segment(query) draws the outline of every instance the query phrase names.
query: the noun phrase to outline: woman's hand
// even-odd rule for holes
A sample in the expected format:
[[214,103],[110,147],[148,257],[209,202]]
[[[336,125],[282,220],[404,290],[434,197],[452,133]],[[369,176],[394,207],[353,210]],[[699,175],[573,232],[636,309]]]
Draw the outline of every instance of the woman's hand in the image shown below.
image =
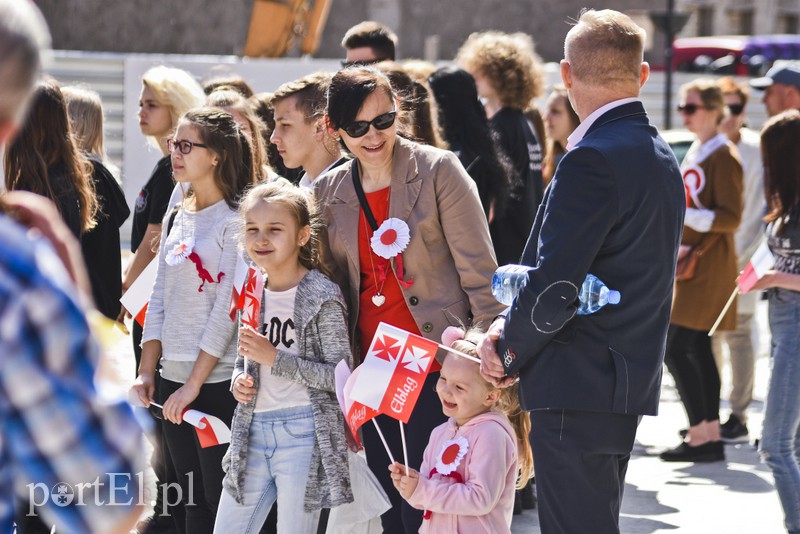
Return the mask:
[[242,356],[246,357],[258,363],[272,367],[277,355],[277,350],[272,344],[266,336],[260,334],[251,328],[244,327],[239,329],[239,351]]
[[[396,462],[388,467],[391,473],[392,481],[395,487],[404,499],[408,500],[414,492],[419,482],[419,473],[413,469],[407,468],[398,462]],[[408,469],[408,475],[406,475],[406,469]]]
[[164,402],[163,409],[164,418],[176,424],[180,424],[183,420],[182,415],[188,405],[197,398],[200,388],[188,382],[169,396],[169,398]]
[[143,405],[148,408],[153,400],[154,390],[154,373],[140,372],[140,373],[136,381],[131,388],[131,390],[143,404]]
[[254,382],[253,378],[245,373],[241,373],[236,377],[232,388],[232,392],[235,399],[242,404],[246,404],[254,398],[257,391],[254,387]]
[[[778,273],[774,270],[769,270],[747,291],[765,290],[776,286],[778,281]],[[738,277],[737,280],[738,283]]]

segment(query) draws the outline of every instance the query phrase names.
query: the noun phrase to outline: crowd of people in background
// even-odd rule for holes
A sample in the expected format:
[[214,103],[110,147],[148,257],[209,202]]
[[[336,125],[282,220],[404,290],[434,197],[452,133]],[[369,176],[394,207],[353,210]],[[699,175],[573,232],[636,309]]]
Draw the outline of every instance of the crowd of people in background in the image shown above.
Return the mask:
[[[453,354],[434,365],[404,433],[383,414],[360,430],[367,466],[389,504],[378,520],[383,532],[508,532],[513,515],[537,506],[533,460],[542,461],[543,529],[558,525],[569,512],[569,500],[560,501],[552,471],[567,457],[527,441],[532,422],[524,410],[546,401],[532,393],[518,338],[567,345],[577,329],[543,328],[522,297],[509,311],[492,296],[491,279],[498,265],[523,263],[547,272],[561,256],[549,248],[572,227],[608,238],[582,251],[598,267],[635,241],[624,226],[608,222],[634,198],[620,194],[614,204],[588,194],[612,194],[596,166],[612,166],[614,179],[630,180],[606,154],[654,154],[629,164],[663,170],[663,208],[675,198],[678,165],[661,140],[609,148],[592,131],[617,141],[625,124],[644,138],[657,139],[636,99],[649,71],[641,61],[641,29],[618,13],[588,11],[567,37],[574,53],[562,63],[563,86],[545,87],[542,63],[528,34],[490,31],[469,35],[449,67],[395,58],[396,34],[381,24],[366,21],[351,28],[341,41],[347,55],[339,72],[316,72],[257,95],[245,79],[232,75],[200,82],[182,69],[151,67],[140,81],[139,124],[142,135],[161,155],[132,207],[126,204],[118,170],[104,152],[102,101],[95,91],[38,78],[39,50],[47,45],[47,33],[34,8],[0,0],[0,132],[7,194],[0,198],[0,345],[23,351],[5,332],[18,325],[49,356],[39,364],[56,392],[60,381],[84,381],[80,394],[101,451],[76,449],[74,460],[107,472],[142,461],[130,444],[139,439],[129,407],[98,403],[90,384],[95,351],[85,316],[90,307],[131,330],[136,380],[132,391],[149,413],[155,509],[136,525],[137,533],[324,532],[332,508],[358,503],[359,493],[349,469],[348,450],[358,450],[337,401],[334,368],[343,360],[351,370],[364,360],[381,321],[484,360],[481,366]],[[800,226],[800,67],[788,63],[751,82],[772,117],[760,133],[746,127],[749,86],[729,78],[693,81],[681,87],[679,113],[696,140],[680,164],[685,196],[660,222],[663,265],[652,271],[659,309],[671,310],[668,323],[647,330],[659,375],[620,409],[616,397],[602,426],[627,437],[608,446],[629,452],[639,415],[650,413],[660,380],[661,356],[674,380],[689,421],[678,446],[660,454],[662,461],[724,461],[724,442],[746,441],[754,380],[754,313],[760,289],[768,292],[773,368],[759,451],[772,470],[789,532],[800,532]],[[37,505],[9,492],[12,478],[1,465],[0,530],[15,521],[19,533],[98,531],[131,523],[131,517]],[[628,29],[629,49],[607,57],[632,61],[616,85],[598,79],[573,55],[604,35],[606,21]],[[228,315],[239,255],[264,272],[265,292],[258,330],[241,326]],[[0,445],[0,458],[13,460],[24,480],[82,480],[58,461],[31,461],[12,435]],[[776,258],[775,266],[717,320],[749,259],[765,239]],[[215,416],[232,429],[231,445],[201,448],[182,414],[189,407]],[[153,261],[158,268],[143,327],[118,302]],[[3,354],[1,397],[21,406],[10,421],[37,422],[30,399],[11,390],[12,367],[20,355]],[[13,308],[5,268],[16,274],[23,291],[52,302],[45,327],[40,313]],[[40,266],[43,243],[32,242],[17,225],[38,227],[60,253],[62,268]],[[721,368],[727,356],[732,370],[731,414],[720,424]],[[379,247],[386,230],[411,237],[400,249],[388,254]],[[559,207],[598,208],[579,222],[561,221]],[[452,443],[470,443],[446,473],[442,452]],[[14,428],[26,443],[49,449],[37,431],[20,423]],[[618,522],[619,495],[597,517],[595,525]],[[630,358],[604,345],[602,368]],[[390,465],[384,449],[407,451],[406,462]],[[606,89],[620,108],[593,106]],[[606,476],[604,470],[586,468],[563,476]],[[130,238],[130,260],[122,266],[119,243]],[[682,214],[680,244],[667,235]],[[534,433],[553,423],[536,411]],[[518,323],[523,310],[538,332],[530,333]],[[495,341],[504,365],[491,369]],[[39,203],[19,190],[48,198],[56,208]],[[69,250],[77,242],[88,274]],[[132,235],[120,237],[120,227],[131,216]],[[575,421],[587,429],[598,422],[579,415]],[[562,454],[585,438],[570,436]],[[567,287],[557,303],[577,299]],[[541,288],[543,306],[555,290]],[[585,266],[577,252],[571,269]],[[648,270],[636,258],[627,267]],[[578,173],[592,186],[569,180]],[[556,407],[584,409],[579,401]],[[541,113],[533,101],[547,96]],[[625,474],[627,458],[613,468]]]

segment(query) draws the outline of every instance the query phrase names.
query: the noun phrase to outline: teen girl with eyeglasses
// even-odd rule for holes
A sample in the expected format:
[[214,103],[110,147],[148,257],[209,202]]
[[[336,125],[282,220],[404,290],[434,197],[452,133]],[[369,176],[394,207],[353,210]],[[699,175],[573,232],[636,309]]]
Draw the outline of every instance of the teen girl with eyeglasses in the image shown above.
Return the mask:
[[[229,113],[213,108],[198,108],[185,114],[168,143],[175,180],[189,184],[189,192],[177,212],[168,212],[164,219],[158,259],[158,269],[145,320],[139,377],[133,389],[147,407],[153,401],[163,406],[163,432],[168,463],[173,464],[181,488],[185,514],[177,510],[173,514],[179,533],[212,533],[222,487],[223,471],[221,464],[227,445],[200,448],[192,425],[181,423],[185,408],[195,409],[219,418],[230,426],[236,402],[229,392],[236,353],[236,324],[229,318],[229,306],[237,257],[239,226],[237,213],[238,201],[245,188],[255,183],[254,163],[248,137]],[[158,360],[162,363],[159,377],[155,377]]]
[[[319,177],[313,184],[327,230],[322,237],[323,260],[348,301],[350,335],[358,348],[359,362],[364,356],[380,321],[437,341],[447,326],[473,323],[487,324],[502,308],[492,296],[489,283],[496,266],[487,224],[475,185],[454,154],[406,140],[398,134],[397,100],[387,77],[371,67],[354,67],[339,72],[333,77],[328,92],[326,123],[331,134],[339,138],[355,159]],[[368,463],[392,502],[393,508],[382,517],[384,532],[418,532],[422,518],[421,512],[404,503],[394,488],[389,475],[386,453],[372,424],[362,427]],[[433,389],[439,373],[433,372],[421,388],[422,392],[406,429],[409,465],[418,468],[432,429],[444,421]],[[403,457],[398,422],[380,415],[377,420],[395,457]]]

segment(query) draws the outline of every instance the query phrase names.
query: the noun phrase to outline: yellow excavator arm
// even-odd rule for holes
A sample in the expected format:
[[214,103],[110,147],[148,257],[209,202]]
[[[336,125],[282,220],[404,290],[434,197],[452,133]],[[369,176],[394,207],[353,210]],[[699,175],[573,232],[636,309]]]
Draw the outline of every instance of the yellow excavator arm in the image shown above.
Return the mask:
[[299,38],[301,54],[312,54],[316,52],[331,6],[332,0],[254,0],[244,52],[245,56],[254,57],[282,57],[292,48]]

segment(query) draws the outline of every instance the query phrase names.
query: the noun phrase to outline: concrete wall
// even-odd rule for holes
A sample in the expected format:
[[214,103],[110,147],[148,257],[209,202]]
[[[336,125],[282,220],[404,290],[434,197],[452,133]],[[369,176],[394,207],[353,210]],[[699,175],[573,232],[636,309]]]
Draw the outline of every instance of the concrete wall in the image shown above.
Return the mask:
[[[56,49],[71,50],[225,55],[241,53],[246,37],[253,0],[37,0],[49,24]],[[349,27],[363,20],[377,20],[391,26],[400,35],[399,56],[424,58],[426,39],[438,39],[438,59],[451,59],[470,33],[483,30],[524,31],[534,36],[538,51],[546,61],[557,61],[562,58],[563,39],[570,27],[568,23],[586,3],[582,0],[334,0],[317,58],[340,58],[343,54],[340,45],[341,38]],[[640,0],[610,0],[605,5],[624,11],[642,11]]]

